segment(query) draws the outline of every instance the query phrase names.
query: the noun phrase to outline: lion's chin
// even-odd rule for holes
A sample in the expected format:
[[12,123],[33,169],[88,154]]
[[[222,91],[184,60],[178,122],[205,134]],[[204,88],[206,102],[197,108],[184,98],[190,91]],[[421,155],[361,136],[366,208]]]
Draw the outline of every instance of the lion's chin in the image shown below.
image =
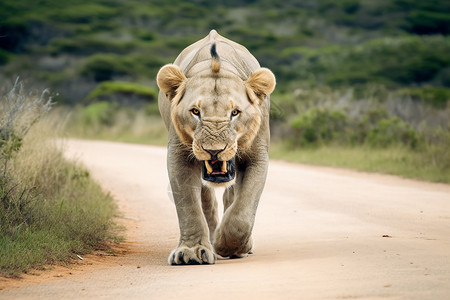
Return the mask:
[[206,161],[202,161],[202,176],[203,180],[217,184],[221,184],[230,182],[230,181],[234,180],[235,176],[235,159],[233,158],[228,161],[210,160]]

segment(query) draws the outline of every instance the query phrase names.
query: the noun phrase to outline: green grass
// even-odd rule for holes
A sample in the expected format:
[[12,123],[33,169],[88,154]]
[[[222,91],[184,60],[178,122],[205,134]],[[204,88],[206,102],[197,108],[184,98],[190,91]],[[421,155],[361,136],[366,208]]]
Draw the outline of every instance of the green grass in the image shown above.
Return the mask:
[[437,182],[450,183],[450,173],[448,166],[436,165],[430,161],[430,155],[415,151],[405,147],[399,146],[390,146],[386,148],[374,148],[366,146],[342,146],[330,145],[317,147],[297,148],[293,148],[282,143],[272,143],[270,150],[270,158],[277,159],[306,164],[326,166],[351,169],[359,171],[371,172],[389,174],[426,181]]

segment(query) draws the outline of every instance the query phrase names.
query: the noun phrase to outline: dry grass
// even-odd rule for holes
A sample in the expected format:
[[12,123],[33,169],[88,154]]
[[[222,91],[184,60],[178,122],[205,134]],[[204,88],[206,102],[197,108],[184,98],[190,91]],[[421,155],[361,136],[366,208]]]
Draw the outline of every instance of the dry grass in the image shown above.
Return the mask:
[[93,139],[108,140],[121,142],[165,145],[167,142],[167,131],[157,111],[155,104],[151,104],[146,107],[139,109],[118,107],[114,103],[104,102],[98,102],[85,107],[77,107],[69,111],[59,113],[68,114],[67,133],[72,137],[88,139]]
[[[9,96],[14,98],[13,105],[3,106],[0,116],[2,120],[13,120],[1,124],[2,136],[0,163],[0,275],[9,276],[17,276],[31,268],[59,261],[66,261],[78,254],[87,253],[107,240],[114,237],[113,231],[114,225],[111,220],[116,210],[113,200],[109,195],[105,195],[98,185],[90,178],[89,174],[82,166],[66,160],[63,155],[63,147],[56,142],[55,128],[59,128],[56,121],[49,119],[43,106],[49,101],[36,101],[36,98],[17,89]],[[9,99],[3,98],[4,103]]]

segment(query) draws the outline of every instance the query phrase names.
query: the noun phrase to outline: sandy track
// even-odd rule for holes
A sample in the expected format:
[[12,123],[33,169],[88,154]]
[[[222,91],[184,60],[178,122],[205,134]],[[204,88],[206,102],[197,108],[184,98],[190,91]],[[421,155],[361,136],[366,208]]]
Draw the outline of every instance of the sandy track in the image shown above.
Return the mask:
[[34,276],[19,284],[8,282],[0,292],[0,299],[66,299],[70,298],[121,299],[319,299],[450,299],[450,186],[425,183],[389,176],[375,175],[277,162],[271,162],[266,187],[261,200],[254,230],[255,254],[243,259],[233,260],[220,260],[212,266],[183,266],[175,267],[167,265],[167,257],[171,249],[177,245],[178,227],[174,204],[167,197],[168,180],[165,164],[165,148],[99,142],[71,141],[67,144],[69,155],[77,157],[88,166],[93,177],[115,196],[124,215],[121,221],[127,224],[127,255],[109,258],[87,257],[82,265],[55,269],[52,276]]

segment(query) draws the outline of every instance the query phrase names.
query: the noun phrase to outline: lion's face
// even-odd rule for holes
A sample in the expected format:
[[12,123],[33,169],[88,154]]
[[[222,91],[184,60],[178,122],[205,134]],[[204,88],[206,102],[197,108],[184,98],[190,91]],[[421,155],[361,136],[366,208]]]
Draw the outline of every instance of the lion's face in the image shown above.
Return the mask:
[[203,179],[210,182],[219,183],[231,181],[234,177],[235,172],[234,165],[234,159],[239,149],[244,149],[250,145],[257,133],[260,126],[261,114],[258,104],[253,104],[249,101],[244,82],[238,78],[228,77],[206,77],[192,78],[186,82],[186,91],[178,103],[172,103],[172,120],[177,132],[183,143],[192,146],[193,153],[197,159],[203,162]]
[[181,142],[191,148],[196,159],[202,162],[203,168],[202,176],[205,181],[220,184],[233,182],[235,175],[235,158],[239,151],[248,148],[252,143],[259,130],[262,116],[260,108],[265,96],[272,92],[275,84],[275,78],[269,70],[263,68],[257,71],[246,81],[231,73],[223,71],[219,74],[208,73],[190,78],[186,78],[176,65],[167,65],[161,69],[157,76],[158,84],[162,91],[167,94],[171,104],[171,116],[174,127]]

